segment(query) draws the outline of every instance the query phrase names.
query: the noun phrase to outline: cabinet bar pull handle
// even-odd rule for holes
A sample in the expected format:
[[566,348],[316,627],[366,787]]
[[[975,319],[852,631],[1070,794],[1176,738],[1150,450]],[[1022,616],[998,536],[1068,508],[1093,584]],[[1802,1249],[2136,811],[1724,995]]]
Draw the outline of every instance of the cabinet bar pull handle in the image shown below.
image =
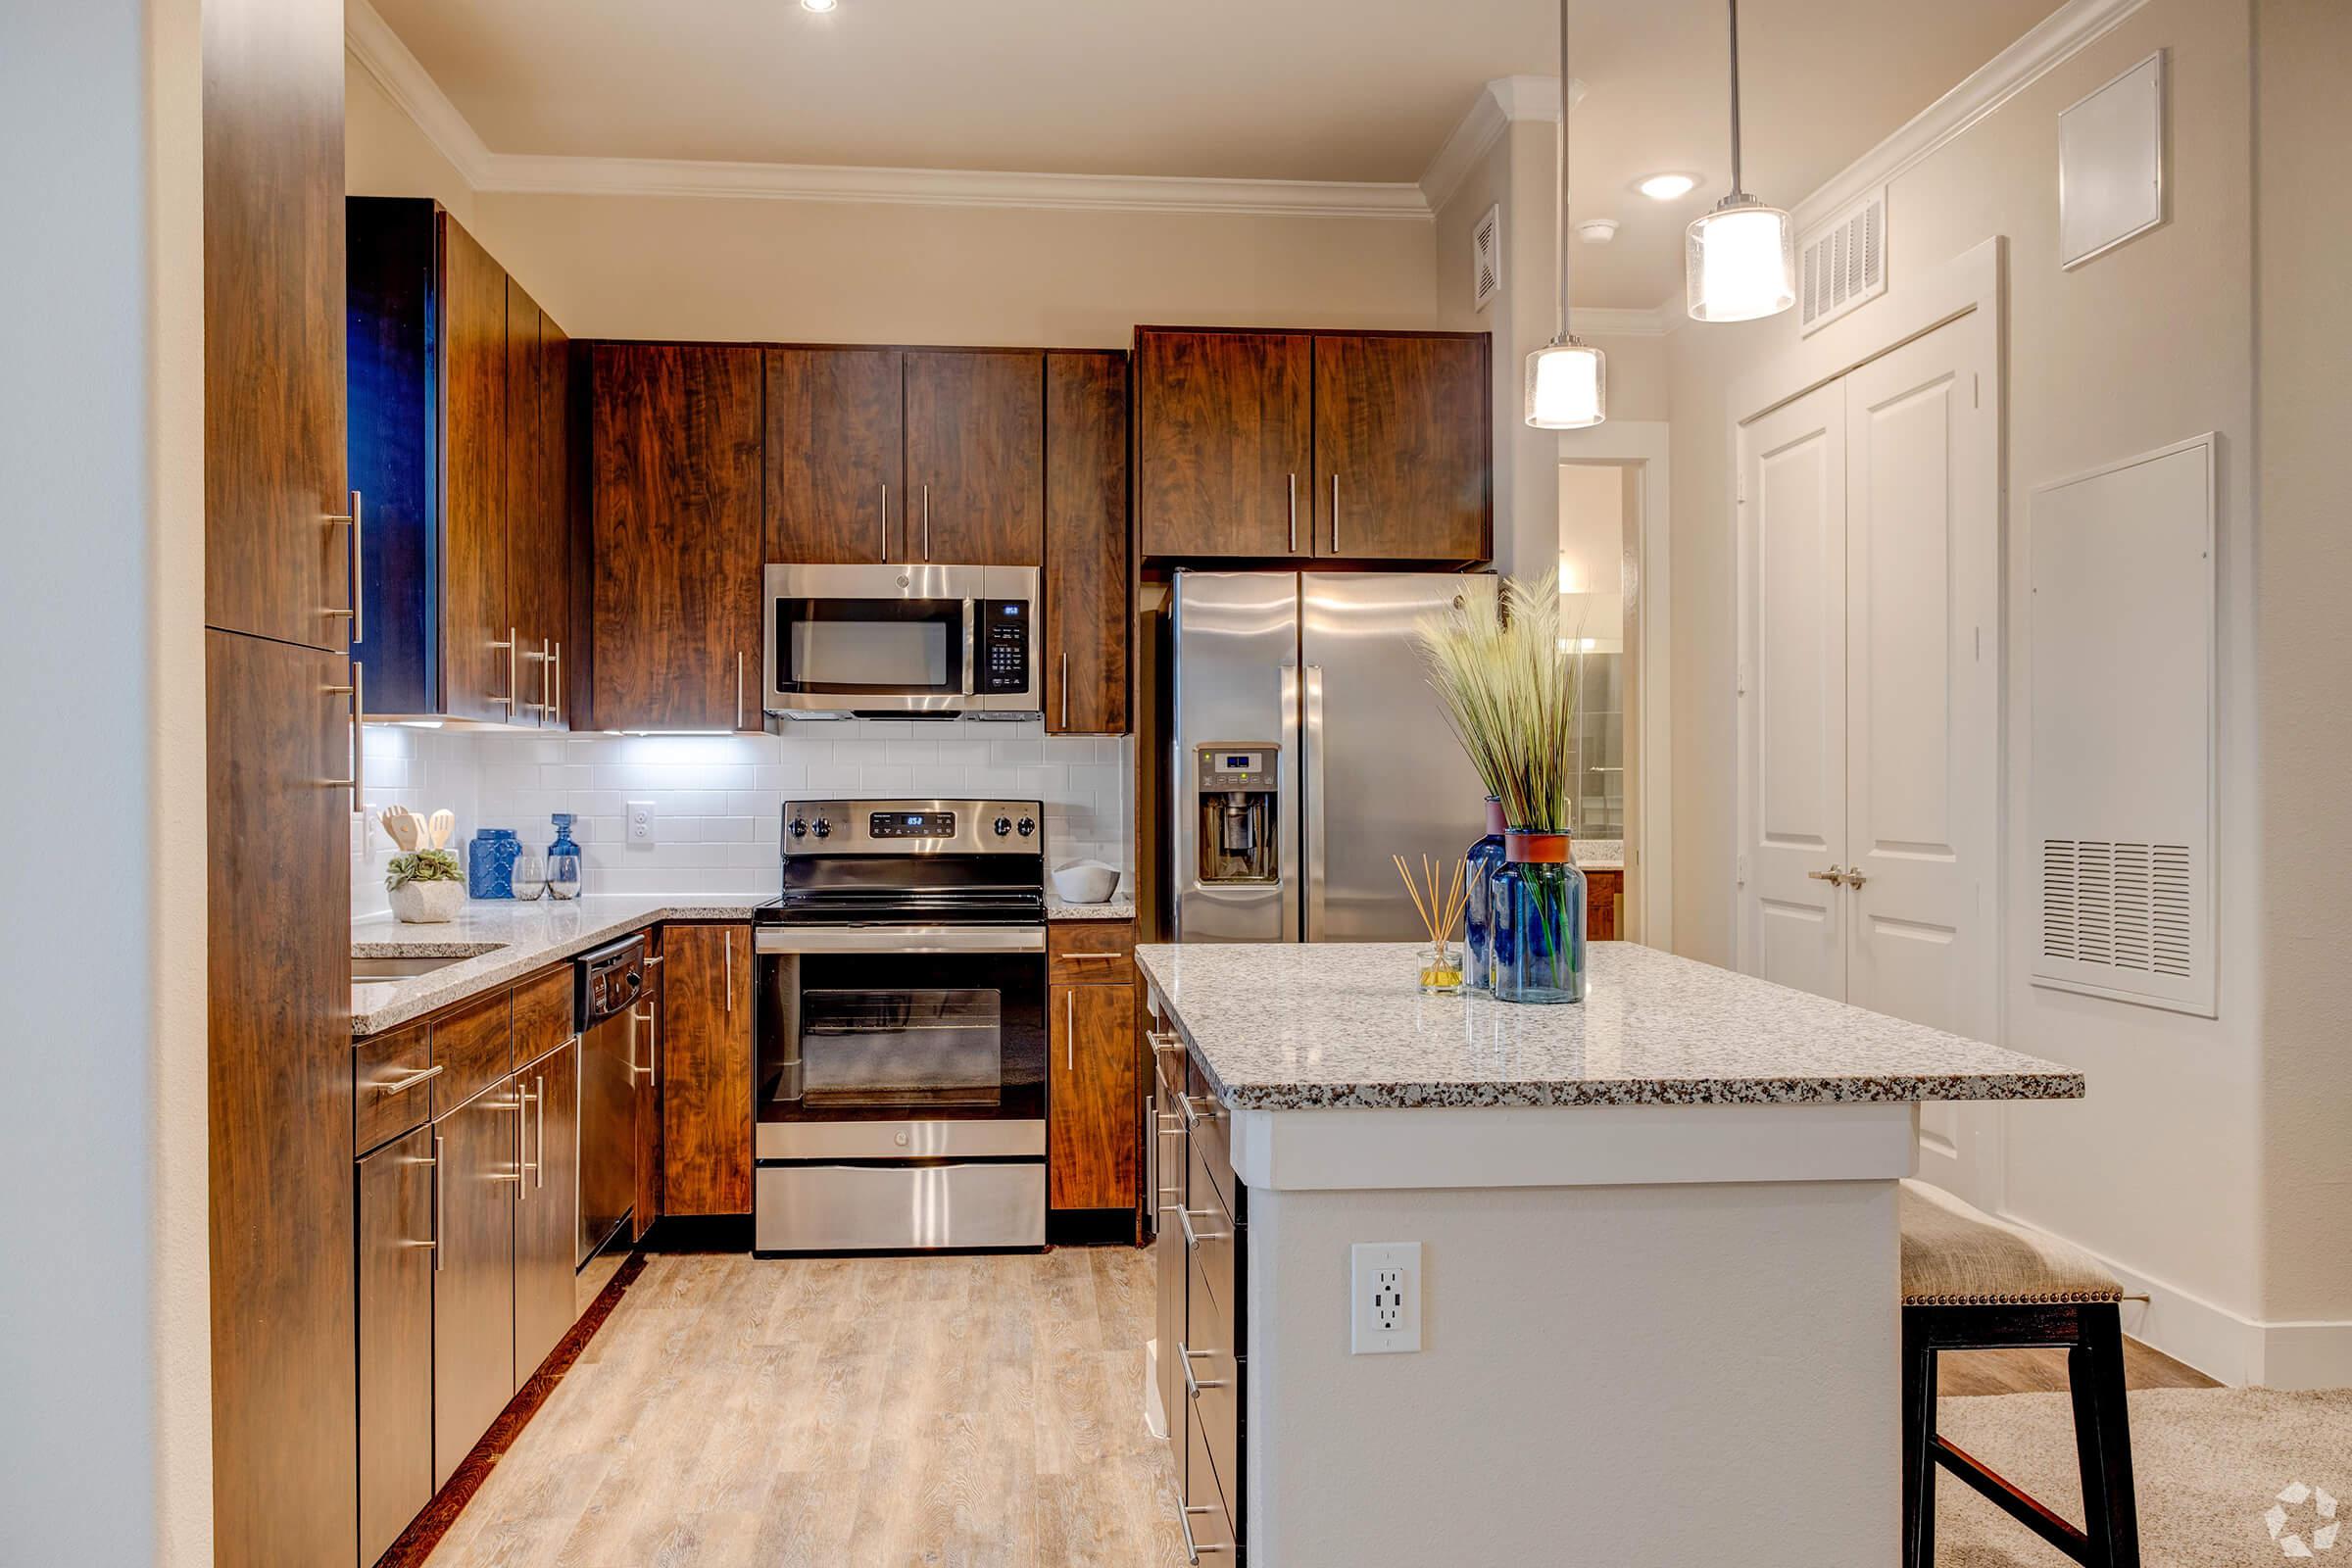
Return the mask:
[[879,487],[880,495],[877,517],[877,528],[881,562],[887,564],[890,559],[888,550],[887,527],[887,482],[882,482]]
[[1075,990],[1065,990],[1065,1071],[1074,1073],[1074,1005]]
[[1197,1250],[1203,1240],[1227,1240],[1227,1233],[1212,1232],[1204,1234],[1196,1231],[1192,1224],[1192,1216],[1198,1215],[1203,1218],[1213,1217],[1217,1210],[1195,1210],[1179,1207],[1177,1211],[1180,1227],[1184,1235],[1188,1249]]
[[511,627],[508,640],[489,642],[486,646],[493,650],[505,650],[510,654],[508,690],[504,696],[491,696],[488,701],[501,704],[506,710],[509,722],[513,721],[516,709],[517,659],[516,654],[516,630]]
[[533,1090],[519,1086],[514,1107],[517,1112],[517,1169],[514,1178],[517,1184],[517,1202],[526,1200],[531,1185],[531,1178],[539,1163],[530,1157],[531,1109],[535,1098]]
[[726,1014],[732,1015],[733,1009],[732,954],[732,930],[724,932],[724,956],[725,961],[724,978],[726,999],[725,1007]]
[[1298,552],[1297,523],[1297,476],[1294,470],[1288,477],[1289,544],[1289,553],[1295,556]]
[[362,662],[351,661],[351,684],[322,688],[327,694],[348,696],[349,723],[350,727],[348,776],[319,781],[329,788],[350,788],[353,814],[365,814],[364,690],[364,665]]
[[744,696],[745,661],[744,654],[739,650],[736,657],[736,708],[735,728],[740,732],[744,727],[745,706]]
[[564,645],[560,640],[553,643],[549,697],[551,717],[559,724],[563,722],[563,678]]
[[1109,952],[1071,951],[1060,955],[1066,959],[1117,959],[1127,956],[1115,951]]
[[1197,1380],[1192,1372],[1191,1360],[1213,1353],[1192,1349],[1179,1339],[1177,1344],[1188,1396],[1195,1400],[1199,1399],[1203,1389],[1218,1389],[1230,1387],[1229,1380]]
[[360,490],[349,491],[349,514],[327,515],[324,520],[331,524],[348,526],[351,531],[348,537],[349,558],[348,576],[350,609],[330,610],[325,612],[330,618],[350,618],[352,625],[348,641],[357,644],[365,641],[364,621],[363,498]]
[[648,1058],[646,1064],[640,1066],[634,1058],[634,1038],[632,1038],[632,1054],[630,1062],[631,1077],[643,1076],[658,1082],[657,1070],[658,1064],[652,1046],[655,1017],[653,1008],[649,1005],[643,1010],[631,1009],[631,1016],[634,1021],[646,1024],[648,1032]]
[[542,699],[537,709],[543,724],[552,723],[556,710],[554,695],[554,672],[556,657],[552,640],[544,637],[538,659],[542,680]]
[[1183,1049],[1179,1035],[1173,1031],[1148,1031],[1146,1037],[1155,1055],[1181,1054]]
[[436,1133],[432,1138],[433,1152],[433,1229],[434,1272],[442,1272],[444,1251],[441,1243],[444,1235],[445,1205],[445,1186],[443,1153],[444,1138]]
[[1337,556],[1341,552],[1340,531],[1340,476],[1336,469],[1332,476],[1332,551]]
[[1194,1538],[1189,1521],[1191,1515],[1211,1513],[1215,1511],[1210,1505],[1183,1505],[1180,1514],[1180,1522],[1187,1553],[1187,1564],[1198,1564],[1202,1553],[1227,1553],[1233,1549],[1229,1544],[1200,1544]]
[[1060,716],[1059,727],[1066,732],[1069,727],[1069,689],[1068,655],[1065,650],[1060,656]]
[[535,1096],[536,1113],[536,1143],[538,1157],[533,1166],[537,1179],[536,1185],[543,1190],[545,1185],[545,1164],[546,1160],[545,1128],[546,1088],[544,1075],[536,1075],[537,1092]]
[[370,1086],[383,1096],[388,1098],[403,1095],[409,1091],[441,1075],[446,1069],[444,1064],[436,1064],[429,1067],[412,1072],[398,1079],[379,1080]]
[[927,482],[921,487],[922,495],[922,558],[927,563],[930,559],[930,542],[929,525],[930,521],[928,488]]
[[[436,1253],[434,1268],[439,1271],[439,1232],[438,1209],[436,1204],[434,1222],[434,1235],[429,1239],[420,1241],[402,1238],[397,1245],[405,1249],[429,1250]],[[434,1190],[437,1195],[439,1178],[438,1171],[439,1161],[437,1157],[423,1157],[409,1162],[434,1169]],[[437,1152],[440,1140],[436,1138],[433,1142]]]

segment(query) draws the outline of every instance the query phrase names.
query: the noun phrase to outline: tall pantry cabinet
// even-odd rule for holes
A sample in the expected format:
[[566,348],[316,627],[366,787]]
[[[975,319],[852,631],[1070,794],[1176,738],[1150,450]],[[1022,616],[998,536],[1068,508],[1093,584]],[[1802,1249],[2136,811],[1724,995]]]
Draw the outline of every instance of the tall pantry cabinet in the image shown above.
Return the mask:
[[348,958],[348,813],[356,807],[357,674],[350,661],[354,511],[345,476],[343,8],[335,0],[207,0],[202,9],[208,882],[208,1078],[214,1552],[219,1563],[350,1565],[357,1561],[357,1506],[352,1076]]

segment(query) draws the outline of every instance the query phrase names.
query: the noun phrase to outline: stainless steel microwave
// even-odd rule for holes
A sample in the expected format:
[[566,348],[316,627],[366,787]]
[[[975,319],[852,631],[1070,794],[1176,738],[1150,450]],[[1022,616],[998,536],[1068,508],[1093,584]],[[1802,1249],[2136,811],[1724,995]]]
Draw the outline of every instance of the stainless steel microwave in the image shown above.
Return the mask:
[[991,717],[1034,717],[1043,711],[1039,568],[910,564],[770,564],[764,569],[763,616],[763,711],[783,716],[957,714]]

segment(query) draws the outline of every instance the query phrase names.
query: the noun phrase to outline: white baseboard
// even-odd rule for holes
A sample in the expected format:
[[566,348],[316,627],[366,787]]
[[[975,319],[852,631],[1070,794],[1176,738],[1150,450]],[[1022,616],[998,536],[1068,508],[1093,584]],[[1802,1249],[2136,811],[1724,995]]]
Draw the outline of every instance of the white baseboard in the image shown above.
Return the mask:
[[[2085,1248],[2122,1281],[2128,1294],[2146,1294],[2147,1302],[2125,1301],[2122,1324],[2129,1335],[2227,1385],[2301,1390],[2352,1387],[2352,1321],[2268,1322],[2250,1319]],[[2014,1223],[2029,1223],[2006,1214]]]

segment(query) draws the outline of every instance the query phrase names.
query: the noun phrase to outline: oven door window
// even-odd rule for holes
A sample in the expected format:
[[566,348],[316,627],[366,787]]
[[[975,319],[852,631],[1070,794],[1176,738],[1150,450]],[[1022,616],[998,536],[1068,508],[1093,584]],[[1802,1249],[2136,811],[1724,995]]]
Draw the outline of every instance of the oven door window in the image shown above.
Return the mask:
[[960,599],[777,599],[775,607],[775,648],[771,651],[779,693],[847,695],[958,695],[965,689],[965,605]]
[[1004,1098],[1003,996],[994,989],[809,990],[801,999],[804,1103],[812,1110],[863,1107],[964,1108],[999,1105]]

